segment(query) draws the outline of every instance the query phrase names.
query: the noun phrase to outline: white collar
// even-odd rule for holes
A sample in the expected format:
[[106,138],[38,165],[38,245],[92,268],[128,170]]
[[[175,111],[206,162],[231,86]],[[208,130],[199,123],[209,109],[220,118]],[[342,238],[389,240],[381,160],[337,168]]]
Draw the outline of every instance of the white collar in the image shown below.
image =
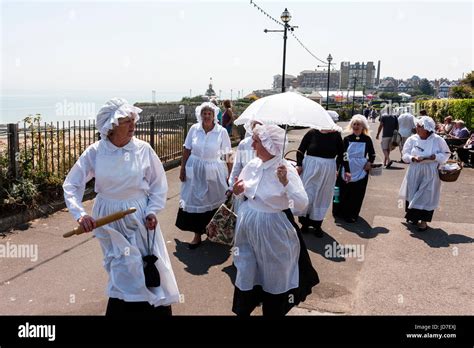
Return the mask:
[[[219,125],[216,123],[214,123],[214,126],[212,130],[207,133],[217,132],[218,130]],[[202,128],[202,123],[200,122],[197,123],[198,125],[197,129],[200,130],[201,130],[205,133],[206,133],[203,127]]]
[[266,169],[272,166],[278,162],[279,158],[278,154],[271,159],[267,161],[263,162],[262,160],[262,163],[263,169]]
[[103,139],[106,146],[109,151],[114,152],[120,149],[131,151],[135,149],[136,149],[135,138],[136,137],[132,137],[132,139],[125,145],[121,147],[118,147],[113,144],[109,139]]

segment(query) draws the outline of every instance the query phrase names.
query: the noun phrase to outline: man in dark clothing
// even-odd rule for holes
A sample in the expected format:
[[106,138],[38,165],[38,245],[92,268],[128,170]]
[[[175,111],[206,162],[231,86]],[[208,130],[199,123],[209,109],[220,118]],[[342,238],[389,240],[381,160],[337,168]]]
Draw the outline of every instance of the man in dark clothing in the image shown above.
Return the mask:
[[392,165],[393,161],[390,158],[391,144],[391,140],[395,130],[398,130],[398,118],[394,115],[385,114],[380,117],[380,122],[377,133],[376,138],[378,141],[381,130],[383,130],[382,139],[381,144],[384,155],[384,164],[388,169]]

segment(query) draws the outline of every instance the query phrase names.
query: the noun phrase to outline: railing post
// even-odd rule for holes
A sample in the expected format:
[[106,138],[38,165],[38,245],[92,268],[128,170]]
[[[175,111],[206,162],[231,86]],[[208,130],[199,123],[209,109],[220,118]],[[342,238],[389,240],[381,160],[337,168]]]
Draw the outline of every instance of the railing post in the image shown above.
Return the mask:
[[188,115],[186,112],[184,115],[184,139],[186,139],[188,132]]
[[153,114],[150,119],[150,145],[155,151],[155,117]]
[[19,147],[18,124],[7,124],[8,138],[8,143],[9,165],[9,169],[10,175],[16,179],[19,177],[19,167],[18,165]]

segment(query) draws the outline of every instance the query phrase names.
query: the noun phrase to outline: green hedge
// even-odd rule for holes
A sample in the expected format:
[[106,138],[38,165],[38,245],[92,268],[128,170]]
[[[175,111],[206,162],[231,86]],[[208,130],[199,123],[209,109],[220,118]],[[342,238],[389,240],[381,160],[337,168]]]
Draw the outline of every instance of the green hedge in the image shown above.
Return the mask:
[[428,115],[432,117],[435,121],[442,122],[446,116],[451,115],[455,119],[460,119],[464,121],[467,128],[472,129],[474,126],[474,99],[448,99],[446,100],[420,100],[416,102],[417,106],[417,109],[425,109]]

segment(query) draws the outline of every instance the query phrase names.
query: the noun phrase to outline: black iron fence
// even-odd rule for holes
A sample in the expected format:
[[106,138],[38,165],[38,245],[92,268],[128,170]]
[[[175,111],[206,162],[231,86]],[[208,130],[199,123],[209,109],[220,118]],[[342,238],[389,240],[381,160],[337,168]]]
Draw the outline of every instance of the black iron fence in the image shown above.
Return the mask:
[[[99,139],[99,134],[95,126],[95,121],[91,120],[52,122],[42,122],[35,119],[21,124],[9,124],[2,134],[6,139],[6,149],[0,149],[0,151],[7,151],[8,163],[8,170],[12,176],[16,178],[20,177],[25,170],[33,170],[48,174],[52,174],[63,179],[84,150],[90,145]],[[136,124],[135,136],[149,143],[158,155],[166,168],[181,160],[183,144],[189,128],[196,121],[194,115],[186,114],[157,114],[148,116]]]

